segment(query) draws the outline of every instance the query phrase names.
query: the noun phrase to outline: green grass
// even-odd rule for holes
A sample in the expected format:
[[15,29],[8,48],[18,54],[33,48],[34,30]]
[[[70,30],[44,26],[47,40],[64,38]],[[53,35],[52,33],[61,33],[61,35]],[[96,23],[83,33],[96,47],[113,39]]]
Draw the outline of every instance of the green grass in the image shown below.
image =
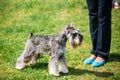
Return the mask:
[[[120,80],[120,13],[120,9],[118,10],[113,9],[112,12],[112,41],[111,48],[110,57],[107,63],[103,66],[98,68],[94,68],[93,69],[91,65],[85,65],[83,64],[83,60],[84,58],[89,56],[90,54],[91,47],[91,43],[89,31],[88,11],[86,3],[86,1],[82,0],[0,0],[0,80]],[[36,34],[55,34],[59,32],[63,29],[65,25],[66,25],[72,22],[74,22],[74,23],[81,31],[84,37],[83,45],[75,49],[74,50],[70,48],[68,42],[67,45],[67,52],[66,50],[67,63],[69,70],[69,74],[66,75],[62,73],[60,77],[55,77],[51,75],[49,75],[47,66],[48,64],[48,56],[43,55],[37,62],[36,64],[24,69],[20,71],[15,69],[15,66],[16,60],[24,49],[24,44],[26,41],[30,32],[32,32]]]

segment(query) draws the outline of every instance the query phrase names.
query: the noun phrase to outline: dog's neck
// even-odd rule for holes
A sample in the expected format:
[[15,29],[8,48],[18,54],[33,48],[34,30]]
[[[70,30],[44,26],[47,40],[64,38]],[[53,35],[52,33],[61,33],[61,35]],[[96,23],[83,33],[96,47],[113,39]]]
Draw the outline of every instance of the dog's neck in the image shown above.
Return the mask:
[[62,31],[58,34],[60,36],[58,38],[59,42],[65,42],[66,44],[67,39],[68,41],[66,34],[66,32],[64,30]]

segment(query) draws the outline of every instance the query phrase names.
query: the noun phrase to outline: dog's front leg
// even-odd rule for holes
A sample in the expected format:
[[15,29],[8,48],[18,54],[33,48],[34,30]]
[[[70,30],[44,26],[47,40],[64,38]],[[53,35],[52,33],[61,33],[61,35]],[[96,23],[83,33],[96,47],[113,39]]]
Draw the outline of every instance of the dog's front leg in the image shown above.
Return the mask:
[[64,53],[63,55],[59,57],[58,64],[59,62],[58,66],[59,64],[58,69],[59,67],[59,72],[66,73],[64,74],[68,73],[68,69],[66,63],[66,59]]
[[56,56],[51,56],[50,58],[48,68],[49,66],[49,73],[55,76],[59,76],[58,65],[58,60],[55,59],[57,59]]

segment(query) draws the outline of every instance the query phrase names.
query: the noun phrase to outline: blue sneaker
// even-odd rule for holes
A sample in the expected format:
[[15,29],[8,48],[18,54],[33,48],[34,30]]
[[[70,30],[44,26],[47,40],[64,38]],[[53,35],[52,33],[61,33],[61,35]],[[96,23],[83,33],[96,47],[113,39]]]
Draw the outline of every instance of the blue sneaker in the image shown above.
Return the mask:
[[84,60],[84,64],[92,64],[94,62],[95,58],[91,59],[87,58]]
[[93,67],[99,67],[104,65],[105,64],[105,60],[104,59],[100,62],[94,61],[92,64]]

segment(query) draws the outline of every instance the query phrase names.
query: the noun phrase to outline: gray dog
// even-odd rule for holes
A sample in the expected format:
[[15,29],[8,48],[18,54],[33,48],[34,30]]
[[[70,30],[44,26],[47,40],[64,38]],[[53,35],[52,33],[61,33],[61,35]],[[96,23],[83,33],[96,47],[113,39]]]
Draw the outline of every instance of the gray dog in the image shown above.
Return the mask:
[[26,64],[34,64],[39,57],[39,55],[43,53],[48,55],[50,56],[49,63],[48,68],[49,66],[49,73],[55,76],[59,76],[59,72],[66,73],[68,73],[68,69],[66,63],[65,53],[66,49],[66,42],[68,39],[70,43],[73,48],[74,48],[80,45],[83,39],[83,36],[79,33],[81,32],[72,25],[74,24],[70,24],[66,26],[65,29],[58,34],[56,35],[34,35],[31,33],[28,40],[27,40],[24,51],[23,52],[19,58],[17,60],[16,65],[16,69],[21,69],[25,68]]

